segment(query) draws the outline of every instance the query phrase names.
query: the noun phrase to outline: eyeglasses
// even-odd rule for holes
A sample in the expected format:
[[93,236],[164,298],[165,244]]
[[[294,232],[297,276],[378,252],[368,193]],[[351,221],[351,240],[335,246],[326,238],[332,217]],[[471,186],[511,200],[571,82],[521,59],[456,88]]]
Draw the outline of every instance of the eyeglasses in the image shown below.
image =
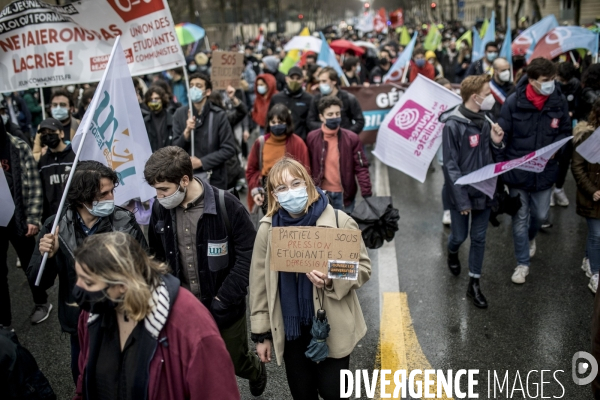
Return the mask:
[[293,181],[290,187],[286,185],[281,185],[277,186],[274,190],[275,194],[280,194],[288,192],[288,190],[296,190],[306,186],[306,182],[298,179]]

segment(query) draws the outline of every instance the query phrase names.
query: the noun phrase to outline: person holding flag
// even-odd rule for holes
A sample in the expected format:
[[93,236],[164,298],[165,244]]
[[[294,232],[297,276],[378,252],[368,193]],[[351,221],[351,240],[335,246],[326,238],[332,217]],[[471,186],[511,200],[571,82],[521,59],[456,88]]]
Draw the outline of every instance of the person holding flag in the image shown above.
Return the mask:
[[481,291],[480,280],[484,256],[486,233],[492,205],[491,200],[485,194],[471,186],[454,184],[459,178],[494,162],[493,155],[493,148],[501,148],[504,132],[499,125],[490,123],[485,111],[490,111],[494,103],[489,84],[490,79],[489,75],[479,75],[466,78],[461,85],[461,95],[463,103],[443,113],[440,117],[440,121],[445,123],[442,134],[444,186],[442,192],[444,203],[449,205],[451,216],[451,233],[448,240],[448,254],[447,263],[451,273],[456,276],[460,275],[461,267],[458,252],[461,245],[466,239],[469,233],[469,219],[471,242],[469,256],[469,272],[470,280],[468,285],[467,294],[477,308],[488,308],[487,300]]
[[505,102],[508,95],[511,94],[515,87],[514,83],[511,80],[511,71],[510,66],[507,60],[503,58],[497,58],[493,63],[493,76],[490,82],[491,93],[495,99],[495,103],[492,112],[496,120],[499,118],[502,106]]

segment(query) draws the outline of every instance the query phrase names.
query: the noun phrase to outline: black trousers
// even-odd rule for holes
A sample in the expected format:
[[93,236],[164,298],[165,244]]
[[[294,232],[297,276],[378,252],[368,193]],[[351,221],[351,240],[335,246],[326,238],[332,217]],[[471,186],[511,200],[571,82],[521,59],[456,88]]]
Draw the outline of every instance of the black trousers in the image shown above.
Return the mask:
[[319,400],[319,395],[325,400],[329,400],[340,399],[340,370],[345,369],[349,369],[349,356],[340,359],[328,358],[324,362],[316,363],[308,359],[305,355],[305,353],[312,337],[310,333],[310,327],[302,327],[301,336],[295,340],[285,342],[284,359],[287,379],[291,394],[294,400]]
[[573,146],[572,141],[569,141],[565,144],[563,152],[560,157],[559,162],[559,172],[556,183],[556,188],[562,189],[566,180],[566,177],[570,168],[573,150]]
[[[8,284],[8,266],[7,262],[9,242],[13,245],[20,260],[24,273],[27,269],[36,243],[35,237],[17,236],[15,224],[13,218],[7,227],[0,227],[0,325],[9,326],[12,322],[12,318],[10,296]],[[45,304],[47,301],[47,295],[45,291],[35,286],[34,282],[28,279],[35,304]],[[12,268],[17,268],[13,264]]]

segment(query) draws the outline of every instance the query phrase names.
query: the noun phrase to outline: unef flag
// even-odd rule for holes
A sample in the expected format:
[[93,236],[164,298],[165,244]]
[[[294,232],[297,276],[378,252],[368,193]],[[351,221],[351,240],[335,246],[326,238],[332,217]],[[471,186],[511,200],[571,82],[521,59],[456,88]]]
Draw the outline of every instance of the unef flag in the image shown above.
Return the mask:
[[[101,162],[117,172],[119,179],[119,184],[115,191],[115,204],[121,205],[136,197],[144,202],[155,196],[155,190],[144,181],[143,174],[145,163],[152,153],[143,119],[123,49],[118,37],[115,43],[105,77],[96,89],[93,99],[72,142],[74,151],[82,146],[80,160],[93,160]],[[88,131],[82,144],[81,142],[84,130]]]
[[439,121],[439,114],[461,103],[461,98],[451,91],[419,74],[416,80],[412,83],[404,94],[385,118],[379,129],[374,155],[387,165],[403,172],[421,182],[425,181],[429,166],[442,141],[442,131],[444,124]]

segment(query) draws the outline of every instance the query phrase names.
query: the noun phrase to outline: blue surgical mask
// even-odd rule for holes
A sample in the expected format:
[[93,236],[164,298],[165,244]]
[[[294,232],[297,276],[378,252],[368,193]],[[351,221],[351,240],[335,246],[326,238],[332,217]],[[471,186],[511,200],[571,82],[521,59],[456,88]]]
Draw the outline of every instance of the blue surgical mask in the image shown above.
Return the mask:
[[334,130],[339,128],[342,120],[341,117],[337,117],[335,118],[327,118],[325,122],[325,126],[330,129]]
[[493,62],[498,56],[498,53],[496,52],[491,52],[487,53],[487,59],[489,62]]
[[188,69],[190,72],[195,72],[197,69],[197,65],[193,64],[194,65],[190,65],[189,64]]
[[267,93],[267,87],[263,85],[259,86],[257,86],[257,92],[262,95],[265,95],[263,94]]
[[540,86],[539,90],[542,95],[547,96],[551,95],[554,92],[555,88],[555,82],[553,79],[552,81],[544,82],[537,82]]
[[106,200],[102,201],[94,201],[92,204],[92,209],[87,208],[84,203],[84,205],[91,215],[98,217],[104,217],[108,216],[112,214],[114,210],[114,200]]
[[305,210],[308,200],[307,187],[302,187],[295,190],[288,190],[287,192],[281,193],[277,195],[277,199],[282,208],[286,210],[289,214],[301,214]]
[[167,72],[166,71],[165,76],[168,80],[172,80],[173,78],[172,74]]
[[69,112],[68,108],[57,106],[59,107],[52,108],[51,111],[52,117],[60,121],[62,121],[68,118],[69,116]]
[[270,125],[270,127],[269,128],[271,133],[276,136],[279,136],[285,133],[287,129],[287,124],[279,124],[275,125]]
[[417,59],[416,61],[415,59],[415,64],[420,68],[421,68],[426,65],[426,60],[424,59]]
[[202,101],[203,97],[203,90],[194,86],[190,88],[190,97],[192,102],[194,103],[198,103]]
[[324,95],[329,95],[332,91],[332,89],[330,85],[328,84],[320,84],[319,87],[320,92]]

